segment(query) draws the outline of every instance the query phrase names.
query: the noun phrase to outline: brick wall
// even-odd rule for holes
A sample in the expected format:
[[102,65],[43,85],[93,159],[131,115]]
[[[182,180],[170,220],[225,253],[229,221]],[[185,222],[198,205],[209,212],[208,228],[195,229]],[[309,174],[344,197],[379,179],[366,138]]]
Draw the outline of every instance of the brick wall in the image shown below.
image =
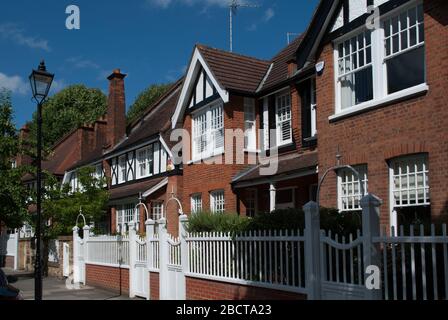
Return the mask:
[[14,257],[12,256],[0,256],[0,267],[5,268],[10,268],[10,269],[14,268]]
[[159,283],[160,285],[159,278],[159,273],[151,272],[149,272],[150,290],[150,300],[160,300],[160,296]]
[[[190,213],[191,209],[190,198],[192,194],[202,194],[202,205],[204,210],[210,209],[210,192],[217,190],[224,190],[225,196],[225,209],[229,212],[237,212],[237,197],[232,190],[230,183],[233,177],[239,172],[248,166],[247,164],[239,164],[225,165],[225,159],[222,155],[222,164],[209,165],[202,163],[198,164],[184,165],[183,171],[184,185],[182,197],[182,204],[186,213]],[[231,95],[229,103],[224,106],[224,123],[225,129],[244,129],[244,97]],[[188,130],[191,135],[192,123],[191,115],[187,115],[184,120],[184,129]],[[247,155],[244,156],[247,160]],[[234,152],[236,147],[234,145]]]
[[[323,75],[317,78],[318,129],[319,135],[319,170],[320,174],[336,163],[336,155],[338,147],[342,156],[342,164],[368,164],[369,191],[380,197],[383,201],[381,221],[386,226],[389,222],[389,181],[388,160],[395,157],[418,153],[428,153],[429,161],[432,216],[437,217],[448,214],[448,200],[447,196],[448,184],[448,172],[446,159],[448,155],[448,110],[446,102],[446,90],[448,83],[448,34],[447,1],[441,0],[424,1],[425,13],[425,33],[427,80],[429,92],[425,95],[364,112],[358,115],[331,122],[328,118],[335,113],[335,100],[333,49],[331,43],[322,47],[316,61],[325,61],[326,65]],[[337,203],[337,184],[335,175],[331,173],[322,189],[321,196],[321,205],[335,207]]]
[[86,264],[86,284],[90,286],[97,287],[109,290],[116,292],[120,292],[120,278],[121,280],[121,293],[129,293],[129,270],[127,269],[94,265]]
[[186,294],[187,300],[305,300],[306,296],[305,295],[269,289],[227,283],[186,277]]

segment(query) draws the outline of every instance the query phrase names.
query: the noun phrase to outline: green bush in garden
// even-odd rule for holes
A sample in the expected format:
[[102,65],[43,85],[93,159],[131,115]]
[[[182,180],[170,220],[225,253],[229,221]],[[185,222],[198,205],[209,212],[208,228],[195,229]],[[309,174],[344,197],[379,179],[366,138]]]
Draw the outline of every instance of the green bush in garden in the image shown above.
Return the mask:
[[189,233],[199,232],[216,232],[233,233],[233,234],[245,231],[250,222],[248,218],[239,216],[237,214],[231,213],[216,214],[206,211],[202,211],[204,212],[199,212],[192,215],[189,218],[187,229]]
[[[261,213],[252,218],[242,217],[233,213],[215,214],[208,212],[202,212],[192,215],[189,219],[187,230],[192,233],[197,232],[222,232],[235,234],[248,231],[289,230],[299,230],[303,231],[305,227],[305,216],[302,209],[285,209],[277,210],[271,213]],[[331,230],[332,233],[347,236],[352,233],[356,237],[357,230],[361,228],[361,212],[345,213],[340,213],[337,209],[321,208],[320,212],[321,218],[321,229],[326,230]]]

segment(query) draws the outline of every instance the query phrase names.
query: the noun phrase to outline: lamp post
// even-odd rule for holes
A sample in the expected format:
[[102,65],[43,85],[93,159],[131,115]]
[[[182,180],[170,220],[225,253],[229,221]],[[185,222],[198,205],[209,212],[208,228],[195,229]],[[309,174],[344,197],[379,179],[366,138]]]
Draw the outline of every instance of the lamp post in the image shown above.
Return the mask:
[[41,166],[42,158],[42,105],[48,95],[52,83],[54,78],[54,74],[51,74],[46,71],[45,61],[42,61],[37,70],[33,70],[29,78],[32,90],[33,98],[37,104],[37,204],[36,239],[35,277],[35,300],[42,301],[42,268],[41,245],[42,222],[41,219],[41,203],[42,181],[42,170]]

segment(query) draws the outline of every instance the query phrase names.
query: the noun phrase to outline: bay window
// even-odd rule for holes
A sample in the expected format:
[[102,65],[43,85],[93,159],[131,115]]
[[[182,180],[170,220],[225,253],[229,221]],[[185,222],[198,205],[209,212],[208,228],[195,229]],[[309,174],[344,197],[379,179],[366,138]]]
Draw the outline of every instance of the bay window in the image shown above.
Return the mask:
[[218,103],[199,111],[201,112],[193,116],[192,124],[193,122],[193,159],[198,160],[210,157],[224,152],[224,112],[222,103]]
[[137,179],[139,179],[151,176],[153,172],[153,147],[151,144],[151,146],[141,149],[137,151]]
[[276,97],[276,116],[277,146],[282,146],[291,143],[292,141],[291,105],[290,95],[288,91],[287,93],[278,94]]
[[391,225],[395,227],[399,225],[416,224],[430,222],[430,193],[428,160],[425,154],[398,158],[390,161],[390,179],[391,201],[392,214]]
[[136,215],[135,203],[129,203],[125,204],[119,205],[116,208],[116,221],[117,231],[120,232],[124,233],[128,231],[128,227],[130,222],[134,220],[137,220],[133,222],[137,222],[137,227],[138,227],[140,219],[138,211]]
[[126,163],[127,163],[126,159],[126,155],[122,155],[124,156],[119,157],[118,162],[118,182],[119,184],[123,183],[127,181],[127,168]]
[[398,98],[424,90],[422,86],[426,83],[425,64],[424,23],[423,4],[419,1],[415,1],[410,4],[406,4],[396,11],[385,15],[381,22],[381,27],[377,30],[363,30],[335,43],[336,83],[336,114],[350,111],[354,107],[368,106],[384,100]]
[[210,208],[213,213],[218,213],[216,214],[224,213],[225,209],[225,202],[224,191],[222,190],[218,190],[220,191],[215,191],[210,193]]
[[191,197],[191,212],[194,214],[202,211],[202,198],[201,194],[197,194],[192,196]]
[[367,194],[368,183],[367,172],[367,165],[353,167],[359,173],[361,181],[357,177],[352,170],[348,169],[343,169],[339,170],[338,175],[338,204],[339,210],[343,212],[360,211],[362,210],[360,203],[362,196],[361,182],[363,184],[365,194]]
[[245,134],[244,149],[250,151],[256,151],[256,120],[255,103],[255,99],[245,98],[244,101],[244,114]]
[[151,204],[151,219],[155,221],[156,221],[160,220],[163,216],[164,207],[163,206],[163,201],[153,201]]
[[387,87],[388,95],[425,82],[425,56],[424,37],[423,4],[406,10],[400,14],[384,21],[385,49],[385,63],[387,71]]

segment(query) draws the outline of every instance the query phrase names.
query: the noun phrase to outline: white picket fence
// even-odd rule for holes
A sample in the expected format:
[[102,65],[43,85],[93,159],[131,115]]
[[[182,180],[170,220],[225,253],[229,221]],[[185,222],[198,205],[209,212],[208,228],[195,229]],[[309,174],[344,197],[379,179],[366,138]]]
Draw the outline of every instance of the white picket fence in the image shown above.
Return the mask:
[[[84,228],[84,239],[77,242],[79,255],[85,254],[85,263],[130,268],[130,295],[150,298],[148,272],[159,272],[160,299],[186,299],[186,277],[280,290],[307,295],[308,299],[332,299],[439,300],[448,298],[448,239],[446,225],[438,229],[431,225],[429,231],[425,231],[423,226],[406,230],[402,227],[397,231],[381,232],[379,220],[381,200],[372,195],[368,195],[362,199],[362,229],[354,234],[344,236],[320,229],[320,214],[316,203],[312,202],[305,206],[305,230],[291,230],[255,231],[234,235],[226,233],[187,233],[188,218],[184,215],[179,218],[179,238],[174,238],[167,232],[165,219],[146,222],[146,238],[139,237],[131,222],[128,237],[114,236],[89,236],[88,226]],[[368,289],[366,285],[372,266],[380,271],[380,289]]]
[[189,234],[186,239],[188,246],[188,265],[185,272],[188,276],[247,285],[257,286],[302,293],[306,293],[304,267],[304,247],[305,237],[298,231],[276,231],[261,231],[247,232],[237,235],[218,233],[211,233]]

